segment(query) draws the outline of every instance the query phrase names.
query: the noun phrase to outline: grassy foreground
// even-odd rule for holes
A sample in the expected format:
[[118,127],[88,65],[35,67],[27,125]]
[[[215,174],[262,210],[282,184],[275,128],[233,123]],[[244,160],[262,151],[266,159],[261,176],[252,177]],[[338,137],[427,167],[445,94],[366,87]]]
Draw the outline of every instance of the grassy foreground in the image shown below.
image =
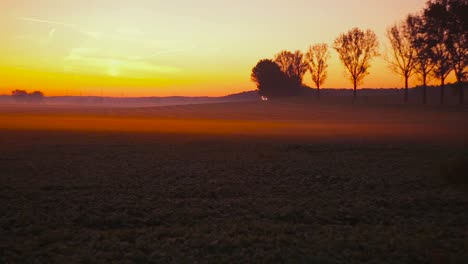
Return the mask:
[[466,149],[462,142],[422,142],[386,140],[339,139],[269,138],[202,135],[96,131],[1,130],[0,138],[0,262],[5,263],[189,263],[196,262],[221,263],[244,262],[335,263],[464,263],[468,260],[468,193],[451,181],[453,174],[461,175],[462,170],[446,170],[449,163],[465,164]]

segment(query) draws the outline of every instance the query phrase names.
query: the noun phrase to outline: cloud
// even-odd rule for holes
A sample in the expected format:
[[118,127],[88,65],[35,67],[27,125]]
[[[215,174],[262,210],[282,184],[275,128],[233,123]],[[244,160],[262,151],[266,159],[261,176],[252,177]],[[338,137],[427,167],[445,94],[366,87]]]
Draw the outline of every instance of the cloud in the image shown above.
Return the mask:
[[77,27],[76,25],[72,24],[64,23],[56,21],[48,20],[33,18],[21,17],[16,18],[19,20],[31,22],[40,23],[46,24],[59,25],[66,27],[73,27],[71,28]]
[[[97,39],[104,35],[100,32],[86,30],[86,29],[82,28],[75,24],[67,23],[51,20],[40,19],[36,18],[22,17],[17,17],[16,19],[18,20],[35,23],[52,25],[61,26],[74,30],[89,37]],[[53,28],[49,34],[49,36],[53,35],[54,32],[55,34],[56,28]]]
[[83,48],[73,48],[70,52],[64,59],[65,63],[65,68],[68,71],[99,71],[100,73],[115,77],[120,76],[127,76],[131,77],[136,76],[146,76],[156,74],[176,74],[182,71],[182,68],[160,65],[155,64],[142,60],[134,60],[120,56],[103,55],[99,49]]
[[[51,25],[48,35],[41,39],[41,44],[47,44],[55,38],[59,30],[67,29],[89,37],[94,40],[89,44],[101,48],[79,47],[70,47],[68,52],[65,56],[61,56],[64,64],[63,69],[68,72],[84,72],[105,74],[111,76],[127,76],[131,77],[138,76],[147,77],[156,74],[175,74],[182,71],[182,68],[160,65],[155,60],[156,57],[166,54],[184,52],[188,49],[162,49],[155,53],[143,54],[142,50],[154,49],[159,43],[139,37],[149,35],[137,29],[127,28],[120,28],[115,31],[106,33],[95,31],[85,29],[75,24],[57,21],[27,17],[17,17],[18,20],[34,23]],[[112,49],[102,48],[110,43],[115,43],[116,40],[132,43],[132,49],[138,53],[125,54],[128,49],[121,45],[115,45]],[[119,46],[121,49],[119,53]]]

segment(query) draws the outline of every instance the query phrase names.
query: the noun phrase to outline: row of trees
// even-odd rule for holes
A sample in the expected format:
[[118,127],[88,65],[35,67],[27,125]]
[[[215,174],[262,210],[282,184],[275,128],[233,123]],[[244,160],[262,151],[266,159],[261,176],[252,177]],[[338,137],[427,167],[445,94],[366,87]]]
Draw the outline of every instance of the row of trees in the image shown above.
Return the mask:
[[330,56],[327,44],[317,44],[310,47],[308,51],[305,55],[299,50],[294,52],[286,51],[282,51],[275,56],[274,60],[266,59],[259,61],[252,71],[251,78],[257,85],[260,94],[266,96],[278,96],[297,95],[305,88],[303,85],[303,78],[306,72],[310,71],[313,81],[317,87],[318,95],[320,94],[320,87],[325,81],[327,77],[327,70],[328,66],[327,61]]
[[[391,45],[390,55],[384,56],[394,71],[405,78],[405,92],[404,101],[408,102],[408,82],[410,77],[416,74],[422,79],[423,92],[423,103],[427,103],[427,82],[429,77],[434,77],[440,81],[441,91],[441,103],[444,103],[444,90],[446,77],[453,71],[459,85],[460,104],[464,102],[463,82],[467,79],[468,49],[468,0],[432,0],[427,2],[425,9],[419,14],[408,15],[406,19],[388,28],[387,37]],[[291,52],[283,51],[277,54],[273,60],[267,59],[262,60],[253,68],[251,78],[256,84],[261,95],[272,96],[296,95],[305,88],[302,83],[305,74],[308,70],[317,89],[317,96],[320,96],[320,89],[327,77],[328,60],[330,56],[327,44],[317,44],[310,47],[305,55],[300,51]],[[379,55],[379,44],[376,34],[371,30],[364,31],[358,28],[354,28],[347,32],[339,35],[333,43],[333,49],[337,51],[340,59],[346,69],[354,88],[354,99],[357,94],[357,87],[369,73],[370,63],[373,58]]]
[[12,92],[12,97],[13,97],[15,101],[23,103],[38,103],[42,102],[44,98],[44,94],[40,91],[36,91],[29,93],[27,91],[23,90],[15,90],[13,91]]
[[454,72],[459,86],[459,95],[460,103],[464,104],[464,98],[463,83],[468,76],[466,71],[468,63],[468,0],[436,0],[427,2],[426,8],[419,14],[415,15],[408,15],[405,20],[390,27],[387,31],[387,36],[390,42],[392,49],[391,57],[387,59],[391,65],[394,71],[404,77],[405,81],[405,102],[408,102],[408,79],[412,76],[416,74],[421,78],[423,89],[423,103],[427,103],[427,81],[430,76],[434,77],[440,81],[440,103],[444,104],[444,96],[445,80],[452,71]]

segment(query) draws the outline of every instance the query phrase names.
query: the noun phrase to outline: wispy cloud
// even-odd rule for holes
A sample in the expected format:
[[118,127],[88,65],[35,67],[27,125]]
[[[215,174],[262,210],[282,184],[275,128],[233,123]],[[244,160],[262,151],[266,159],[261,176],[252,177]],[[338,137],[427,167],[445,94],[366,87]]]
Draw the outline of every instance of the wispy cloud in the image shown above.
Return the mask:
[[35,18],[21,17],[16,18],[19,20],[31,22],[47,24],[56,25],[60,25],[66,27],[73,27],[71,28],[77,27],[76,25],[72,24],[65,23],[56,21],[40,19]]
[[105,74],[116,77],[122,75],[135,74],[139,75],[152,74],[175,74],[181,72],[181,68],[169,66],[159,65],[143,60],[135,60],[116,55],[115,56],[109,55],[103,55],[101,51],[97,49],[87,48],[73,48],[69,55],[64,58],[66,64],[65,68],[69,71],[73,71],[72,69],[80,70],[93,68],[98,69]]
[[[61,22],[59,21],[50,20],[34,18],[26,17],[18,17],[15,19],[27,22],[52,25],[59,26],[61,26],[79,32],[89,37],[97,39],[98,38],[102,36],[102,33],[100,32],[93,31],[87,30],[75,24]],[[57,29],[53,28],[55,29],[52,29],[54,34]],[[49,33],[49,37],[51,35],[52,31]]]
[[[152,50],[160,44],[143,36],[150,35],[137,29],[127,28],[122,28],[106,33],[93,30],[89,30],[76,24],[58,21],[28,17],[17,17],[17,19],[26,22],[50,25],[50,30],[42,44],[46,44],[54,39],[59,31],[68,30],[87,36],[93,40],[88,47],[70,47],[68,54],[63,57],[63,70],[69,72],[99,72],[111,76],[154,76],[154,74],[176,74],[182,71],[181,68],[164,65],[155,61],[157,57],[162,55],[187,51],[187,49],[161,49],[157,52],[144,54],[142,50],[135,50],[135,47],[143,47],[147,50]],[[131,44],[132,49],[135,53],[128,55],[124,53],[130,52],[126,46],[116,45],[112,50],[101,48],[109,43],[113,43],[117,40],[124,41]]]

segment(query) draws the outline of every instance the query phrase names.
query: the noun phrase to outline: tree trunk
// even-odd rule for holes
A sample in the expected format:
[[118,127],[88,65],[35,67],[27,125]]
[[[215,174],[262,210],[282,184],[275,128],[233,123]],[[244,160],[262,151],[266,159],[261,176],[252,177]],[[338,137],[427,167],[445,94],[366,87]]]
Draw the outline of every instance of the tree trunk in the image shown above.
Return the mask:
[[425,82],[427,82],[426,78],[427,80],[427,76],[425,74],[423,77],[423,103],[424,105],[427,104],[427,83]]
[[445,82],[445,78],[441,78],[441,84],[440,88],[441,88],[440,102],[443,106],[444,102],[444,96]]
[[357,95],[357,82],[355,79],[353,82],[354,86],[353,97],[353,102],[355,102]]
[[463,84],[460,80],[458,83],[459,83],[460,95],[460,103],[461,105],[464,104],[464,89]]
[[408,81],[409,77],[407,76],[405,76],[405,89],[404,102],[405,104],[408,103]]
[[455,73],[456,75],[457,81],[459,92],[459,102],[461,105],[464,104],[464,92],[463,85],[464,87],[462,80],[462,75],[460,71],[457,71],[457,69],[455,69]]
[[320,85],[317,85],[317,97],[320,98]]

